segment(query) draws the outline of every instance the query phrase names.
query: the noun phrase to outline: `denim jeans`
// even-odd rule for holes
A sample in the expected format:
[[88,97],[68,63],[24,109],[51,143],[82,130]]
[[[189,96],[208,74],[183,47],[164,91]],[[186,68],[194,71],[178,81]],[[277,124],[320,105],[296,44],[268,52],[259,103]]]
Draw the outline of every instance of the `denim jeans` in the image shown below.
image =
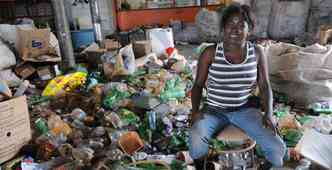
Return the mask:
[[215,134],[220,132],[227,125],[231,124],[241,129],[250,137],[260,146],[265,157],[274,167],[283,167],[283,158],[285,154],[286,150],[286,146],[282,139],[277,135],[273,135],[272,130],[264,127],[262,123],[262,115],[259,109],[250,107],[246,107],[235,111],[231,111],[227,112],[220,109],[214,108],[210,108],[204,113],[202,118],[194,123],[190,131],[189,145],[189,149],[190,155],[193,159],[198,159],[204,157],[208,152],[208,141],[213,138]]

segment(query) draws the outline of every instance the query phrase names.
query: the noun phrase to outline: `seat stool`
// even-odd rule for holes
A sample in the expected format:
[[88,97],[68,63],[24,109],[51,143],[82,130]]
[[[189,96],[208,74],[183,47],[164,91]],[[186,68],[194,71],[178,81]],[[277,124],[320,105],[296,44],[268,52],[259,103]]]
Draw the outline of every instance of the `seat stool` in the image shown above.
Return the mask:
[[218,155],[219,163],[221,165],[221,169],[219,170],[225,169],[240,170],[244,170],[248,168],[254,168],[255,164],[254,149],[256,145],[256,142],[249,137],[240,129],[232,125],[229,125],[216,136],[216,139],[220,141],[230,142],[234,142],[239,144],[243,144],[245,147],[237,149],[225,150],[219,150],[214,152]]

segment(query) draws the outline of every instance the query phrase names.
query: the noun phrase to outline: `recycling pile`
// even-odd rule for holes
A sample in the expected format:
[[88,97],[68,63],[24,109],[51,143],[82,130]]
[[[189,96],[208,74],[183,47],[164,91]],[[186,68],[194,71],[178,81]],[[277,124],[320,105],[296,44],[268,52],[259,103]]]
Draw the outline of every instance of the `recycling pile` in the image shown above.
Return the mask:
[[[28,98],[31,126],[33,130],[33,136],[31,142],[23,148],[18,160],[8,162],[4,167],[15,166],[36,169],[82,169],[86,168],[107,169],[137,169],[141,168],[150,169],[162,168],[167,169],[180,169],[185,167],[185,163],[176,159],[176,154],[181,151],[187,151],[188,130],[189,124],[188,120],[191,108],[190,95],[193,80],[190,63],[183,58],[177,59],[178,54],[172,54],[164,59],[155,61],[147,59],[145,63],[139,67],[135,67],[133,72],[128,71],[128,60],[121,61],[123,65],[119,64],[121,57],[116,56],[116,62],[107,64],[115,66],[111,75],[106,77],[103,71],[99,70],[91,71],[82,66],[70,73],[59,76],[48,82],[48,84],[42,91],[35,88],[24,91]],[[122,69],[126,71],[115,72]]]

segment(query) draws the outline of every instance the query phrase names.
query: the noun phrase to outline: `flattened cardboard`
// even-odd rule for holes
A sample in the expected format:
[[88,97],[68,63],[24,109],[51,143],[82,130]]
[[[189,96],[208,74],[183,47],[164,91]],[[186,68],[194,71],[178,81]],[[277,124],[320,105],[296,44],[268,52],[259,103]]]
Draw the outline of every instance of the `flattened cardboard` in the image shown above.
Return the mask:
[[35,73],[36,70],[32,65],[28,64],[25,64],[21,65],[15,68],[15,72],[24,79],[28,78],[29,77],[34,73]]
[[20,97],[14,98],[10,100],[0,103],[0,160],[0,164],[11,159],[18,153],[22,146],[26,145],[31,139],[31,133],[29,115],[27,101],[25,95]]

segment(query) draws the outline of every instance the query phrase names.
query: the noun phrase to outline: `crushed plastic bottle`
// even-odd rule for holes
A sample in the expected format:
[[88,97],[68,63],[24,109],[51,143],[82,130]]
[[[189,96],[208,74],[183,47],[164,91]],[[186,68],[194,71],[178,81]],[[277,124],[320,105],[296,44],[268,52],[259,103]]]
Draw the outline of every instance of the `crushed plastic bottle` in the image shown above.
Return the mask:
[[68,136],[72,131],[71,127],[65,122],[62,120],[60,116],[53,114],[48,118],[48,122],[47,123],[51,133],[56,136],[60,135],[62,133],[66,136]]
[[77,148],[73,149],[72,154],[74,159],[76,160],[83,161],[84,164],[88,164],[94,156],[94,150],[88,147],[84,147],[80,148]]
[[321,101],[323,102],[318,102],[310,104],[308,107],[313,113],[332,113],[332,101]]
[[94,137],[100,137],[104,135],[105,135],[106,131],[104,127],[100,126],[98,127],[97,127],[92,131],[91,136]]
[[39,133],[43,135],[44,134],[48,133],[49,131],[47,124],[45,120],[41,118],[38,118],[35,122],[36,129],[40,132]]
[[81,120],[81,121],[85,119],[87,115],[86,112],[85,113],[82,109],[78,108],[75,108],[77,109],[74,109],[71,113],[72,118],[75,119]]

